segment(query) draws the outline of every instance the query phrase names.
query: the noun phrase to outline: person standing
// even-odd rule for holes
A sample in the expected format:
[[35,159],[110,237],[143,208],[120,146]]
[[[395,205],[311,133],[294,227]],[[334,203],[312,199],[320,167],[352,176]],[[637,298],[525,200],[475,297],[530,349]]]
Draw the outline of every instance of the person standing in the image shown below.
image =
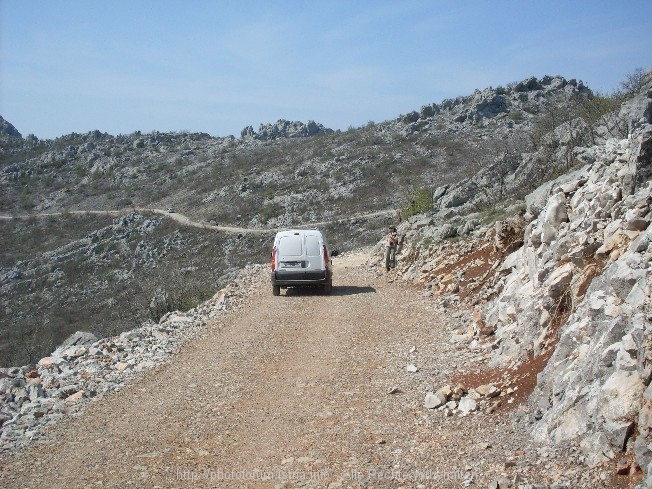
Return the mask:
[[385,262],[386,270],[389,271],[396,266],[396,252],[399,240],[396,227],[393,226],[389,228],[389,234],[387,235],[386,242]]

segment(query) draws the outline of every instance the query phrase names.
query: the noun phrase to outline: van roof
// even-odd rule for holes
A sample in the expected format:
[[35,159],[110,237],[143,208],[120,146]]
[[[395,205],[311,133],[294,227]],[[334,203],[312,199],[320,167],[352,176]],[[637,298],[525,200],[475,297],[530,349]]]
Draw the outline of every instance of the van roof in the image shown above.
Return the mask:
[[290,229],[284,230],[277,232],[277,235],[293,234],[297,233],[299,234],[307,232],[317,232],[323,234],[323,232],[319,229],[315,228],[312,228],[308,229]]

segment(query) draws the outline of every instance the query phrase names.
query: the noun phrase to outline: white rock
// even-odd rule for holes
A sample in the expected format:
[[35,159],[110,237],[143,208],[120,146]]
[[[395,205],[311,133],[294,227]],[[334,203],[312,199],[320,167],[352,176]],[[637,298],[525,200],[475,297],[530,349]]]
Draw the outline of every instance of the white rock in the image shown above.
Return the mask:
[[[587,431],[587,418],[585,414],[571,407],[567,412],[557,414],[555,425],[557,426],[553,431],[552,435],[555,443],[561,443],[565,441],[573,439]],[[548,441],[548,436],[547,429],[543,434],[540,430],[536,429],[533,434],[538,441]]]
[[548,288],[548,295],[554,299],[560,297],[569,286],[573,277],[573,274],[575,267],[572,263],[565,263],[565,264],[555,269],[545,281],[543,286]]
[[636,359],[631,356],[628,352],[621,348],[617,353],[616,357],[615,364],[616,369],[631,372],[635,371],[637,367],[637,363]]
[[609,442],[603,432],[596,432],[584,438],[580,443],[580,447],[586,458],[588,465],[593,466],[613,459],[615,455],[611,447]]
[[461,399],[460,399],[458,407],[461,412],[466,413],[472,412],[477,410],[477,404],[475,400],[467,396],[466,396]]
[[433,409],[443,405],[446,401],[445,396],[438,392],[436,393],[428,392],[425,397],[424,402],[424,407],[428,409]]
[[641,397],[646,387],[641,380],[637,372],[617,370],[606,380],[601,389],[601,396],[599,400],[599,411],[606,420],[617,420],[633,416],[638,410],[638,405],[636,401]]

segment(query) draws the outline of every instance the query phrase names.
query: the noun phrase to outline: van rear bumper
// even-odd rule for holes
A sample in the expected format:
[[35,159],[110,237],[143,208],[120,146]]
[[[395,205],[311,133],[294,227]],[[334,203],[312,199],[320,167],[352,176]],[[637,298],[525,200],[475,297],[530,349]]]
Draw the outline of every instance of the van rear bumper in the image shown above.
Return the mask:
[[272,285],[279,286],[291,286],[314,285],[327,284],[331,279],[331,273],[327,270],[321,270],[317,271],[276,271],[271,273],[271,279]]

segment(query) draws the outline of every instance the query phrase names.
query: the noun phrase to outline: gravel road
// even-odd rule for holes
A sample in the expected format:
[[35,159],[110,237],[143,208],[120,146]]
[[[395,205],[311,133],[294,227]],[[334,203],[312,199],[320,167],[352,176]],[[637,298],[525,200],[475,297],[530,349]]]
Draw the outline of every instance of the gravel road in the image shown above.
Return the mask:
[[[352,254],[337,260],[334,293],[328,296],[309,289],[284,291],[281,296],[273,298],[266,271],[241,308],[212,322],[169,363],[150,370],[122,390],[91,403],[81,414],[60,423],[47,437],[16,456],[0,461],[0,485],[5,488],[151,487],[168,488],[213,487],[281,488],[394,487],[485,487],[502,475],[512,480],[519,474],[539,484],[566,477],[579,482],[581,476],[529,445],[527,434],[517,428],[509,412],[445,416],[441,411],[423,408],[425,392],[438,389],[463,369],[481,368],[481,359],[450,342],[451,329],[456,327],[455,314],[443,313],[417,291],[393,281],[392,275],[364,265],[366,254]],[[405,370],[413,364],[417,372]]]

